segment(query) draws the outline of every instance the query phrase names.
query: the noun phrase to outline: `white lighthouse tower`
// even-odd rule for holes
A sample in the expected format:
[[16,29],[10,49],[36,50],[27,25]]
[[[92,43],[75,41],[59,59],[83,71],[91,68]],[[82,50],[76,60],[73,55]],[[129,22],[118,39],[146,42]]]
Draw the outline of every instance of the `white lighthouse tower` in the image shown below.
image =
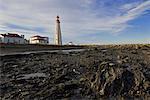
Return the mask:
[[56,18],[56,24],[55,37],[55,44],[58,45],[62,45],[62,41],[61,32],[60,24],[59,17],[58,15]]

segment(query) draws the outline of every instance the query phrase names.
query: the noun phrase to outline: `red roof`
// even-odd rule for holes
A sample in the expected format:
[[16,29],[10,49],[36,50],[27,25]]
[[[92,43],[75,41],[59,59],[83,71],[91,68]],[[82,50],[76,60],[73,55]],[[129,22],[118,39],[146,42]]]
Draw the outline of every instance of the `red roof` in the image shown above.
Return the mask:
[[2,36],[7,37],[15,37],[22,38],[20,35],[11,33],[7,33],[9,34],[1,34]]
[[36,39],[32,39],[35,40],[42,40],[47,41],[43,38],[40,38]]
[[49,37],[44,37],[37,35],[30,37],[32,38],[36,37],[41,38],[47,38]]
[[36,37],[42,37],[38,35],[34,35],[36,36],[32,36],[31,38]]
[[44,37],[37,35],[36,36],[32,36],[31,38],[35,38],[35,37],[37,38],[32,40],[44,40],[48,38],[49,37]]

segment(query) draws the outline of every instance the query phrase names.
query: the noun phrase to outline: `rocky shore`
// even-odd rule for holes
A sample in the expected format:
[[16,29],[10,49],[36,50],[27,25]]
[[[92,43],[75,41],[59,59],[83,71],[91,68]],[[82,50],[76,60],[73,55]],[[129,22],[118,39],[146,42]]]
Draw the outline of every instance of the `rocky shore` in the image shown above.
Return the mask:
[[131,99],[150,100],[150,45],[117,45],[115,46],[101,46],[89,47],[89,49],[82,51],[58,52],[36,53],[17,55],[1,56],[0,71],[1,76],[0,81],[0,99],[5,100],[9,100],[11,99],[16,100],[20,99],[31,100],[35,100],[40,99],[45,100],[55,100],[59,99],[66,100],[89,100],[93,99],[93,100],[97,99],[122,100]]

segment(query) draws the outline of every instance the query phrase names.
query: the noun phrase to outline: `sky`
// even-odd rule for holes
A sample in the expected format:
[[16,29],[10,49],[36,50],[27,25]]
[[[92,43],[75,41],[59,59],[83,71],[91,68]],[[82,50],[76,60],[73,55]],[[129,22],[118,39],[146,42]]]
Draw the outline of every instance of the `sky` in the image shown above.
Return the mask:
[[27,39],[34,35],[48,36],[51,44],[53,44],[54,38],[55,28],[56,16],[58,15],[60,16],[61,28],[63,44],[65,44],[71,41],[75,44],[118,44],[141,43],[150,43],[150,0],[0,0],[0,33],[15,32],[22,34],[24,34]]

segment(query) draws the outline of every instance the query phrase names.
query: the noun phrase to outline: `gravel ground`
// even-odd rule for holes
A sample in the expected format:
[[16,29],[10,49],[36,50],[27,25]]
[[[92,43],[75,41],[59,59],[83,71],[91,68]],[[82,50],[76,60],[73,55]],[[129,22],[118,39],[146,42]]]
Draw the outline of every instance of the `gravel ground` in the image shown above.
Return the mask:
[[54,100],[59,99],[68,100],[78,100],[105,99],[115,100],[134,99],[150,100],[150,45],[125,45],[121,46],[117,45],[115,46],[97,46],[91,47],[87,50],[81,51],[59,52],[35,53],[18,55],[13,55],[1,56],[0,71],[1,76],[0,81],[0,99],[4,100],[8,100],[12,99],[16,100],[18,99],[33,100],[41,99]]

